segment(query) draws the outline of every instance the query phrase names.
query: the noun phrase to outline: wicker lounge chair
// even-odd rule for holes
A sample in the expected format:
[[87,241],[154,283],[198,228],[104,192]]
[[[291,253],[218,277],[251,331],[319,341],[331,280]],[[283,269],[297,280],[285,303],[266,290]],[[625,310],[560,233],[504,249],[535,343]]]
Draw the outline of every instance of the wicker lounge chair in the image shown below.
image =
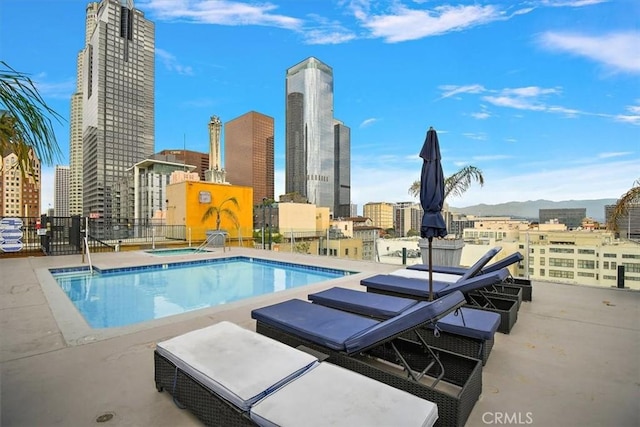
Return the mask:
[[160,343],[154,353],[156,386],[159,391],[167,390],[182,408],[188,408],[206,425],[226,426],[245,425],[274,426],[320,426],[331,425],[346,426],[383,424],[393,425],[433,426],[438,416],[436,404],[332,364],[321,362],[314,356],[228,322],[222,322]]
[[[427,344],[467,356],[480,359],[485,365],[494,343],[494,336],[500,324],[500,314],[464,306],[442,318],[435,324],[430,324],[425,328],[418,330]],[[379,294],[338,287],[334,287],[317,293],[309,294],[308,299],[314,303],[346,311],[379,319],[385,319],[396,316],[405,310],[417,304],[418,300]]]
[[[465,280],[461,280],[455,283],[450,283],[437,281],[433,281],[433,294],[436,299],[458,290],[464,294],[470,306],[496,312],[502,316],[498,331],[504,333],[510,332],[517,320],[518,308],[518,301],[512,298],[508,298],[483,291],[486,287],[502,283],[509,275],[508,269],[503,269],[496,272],[480,274]],[[361,285],[366,286],[367,292],[370,292],[423,300],[427,300],[429,296],[429,286],[427,280],[383,274],[379,274],[361,280]]]
[[[304,347],[325,355],[327,361],[390,385],[437,404],[439,417],[436,425],[463,426],[482,390],[482,365],[480,360],[459,355],[445,350],[429,347],[415,330],[437,320],[458,308],[465,303],[462,293],[456,292],[432,302],[420,302],[392,318],[382,321],[296,299],[253,310],[252,316],[256,321],[256,331],[294,347]],[[414,331],[412,339],[407,339],[407,333]]]
[[[488,295],[513,300],[517,302],[518,310],[523,300],[523,291],[521,287],[505,283],[510,276],[509,275],[501,282],[496,282],[488,284],[482,288],[482,292]],[[408,278],[418,279],[424,282],[428,283],[429,277],[428,272],[414,269],[403,268],[390,272],[390,275]],[[469,278],[464,275],[458,275],[454,274],[433,272],[431,277],[434,281],[453,284],[458,283],[462,283]]]
[[[446,266],[439,266],[435,265],[432,267],[432,271],[438,273],[447,274],[462,275],[464,280],[465,279],[472,277],[481,273],[482,270],[490,260],[498,254],[502,249],[499,245],[490,249],[471,266],[469,268]],[[424,271],[428,271],[429,267],[428,264],[416,264],[406,268]]]
[[[506,257],[482,268],[479,274],[494,272],[520,262],[524,259],[523,255],[518,252],[514,252]],[[531,281],[528,279],[518,277],[508,276],[504,283],[510,286],[522,288],[522,301],[532,301],[532,290]],[[470,268],[450,266],[439,266],[433,265],[433,271],[439,273],[458,275],[463,275],[468,272]],[[428,271],[429,268],[427,264],[416,264],[406,267],[410,270]]]

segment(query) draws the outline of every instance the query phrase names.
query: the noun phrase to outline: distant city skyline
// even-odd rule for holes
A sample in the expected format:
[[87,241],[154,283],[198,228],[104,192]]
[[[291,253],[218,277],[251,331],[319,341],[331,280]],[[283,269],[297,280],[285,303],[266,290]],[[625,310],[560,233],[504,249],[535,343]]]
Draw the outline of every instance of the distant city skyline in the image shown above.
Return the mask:
[[[473,185],[463,196],[446,200],[453,207],[514,201],[619,198],[639,176],[640,148],[640,33],[637,26],[640,4],[631,0],[536,0],[524,2],[417,2],[405,0],[390,2],[329,1],[325,3],[273,1],[265,5],[239,1],[208,2],[193,0],[176,5],[158,0],[142,0],[133,2],[156,27],[155,96],[155,150],[180,149],[207,152],[207,121],[214,113],[224,122],[254,109],[275,119],[275,197],[284,193],[285,132],[284,75],[286,68],[313,55],[333,67],[336,94],[333,114],[351,128],[351,202],[362,207],[365,203],[414,201],[407,190],[420,173],[419,151],[429,125],[439,131],[445,177],[469,164],[482,169],[486,186]],[[12,41],[3,45],[3,60],[15,69],[30,75],[47,103],[68,121],[53,125],[63,156],[57,164],[70,165],[71,98],[76,89],[76,66],[85,34],[86,2],[36,0],[3,0],[0,18],[0,38]],[[53,205],[54,165],[42,165],[42,211]],[[39,32],[23,29],[26,21]]]

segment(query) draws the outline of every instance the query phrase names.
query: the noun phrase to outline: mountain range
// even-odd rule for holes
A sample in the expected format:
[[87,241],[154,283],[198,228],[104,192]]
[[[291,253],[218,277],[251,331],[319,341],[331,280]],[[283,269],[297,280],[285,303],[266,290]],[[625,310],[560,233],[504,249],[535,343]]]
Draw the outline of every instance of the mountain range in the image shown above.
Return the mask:
[[603,223],[605,219],[605,206],[615,204],[617,199],[611,199],[579,200],[553,201],[541,199],[540,200],[521,202],[510,202],[492,205],[482,204],[459,208],[451,206],[448,208],[452,212],[463,213],[468,215],[483,216],[507,216],[517,218],[522,218],[533,221],[538,221],[540,209],[565,209],[586,208],[586,216]]

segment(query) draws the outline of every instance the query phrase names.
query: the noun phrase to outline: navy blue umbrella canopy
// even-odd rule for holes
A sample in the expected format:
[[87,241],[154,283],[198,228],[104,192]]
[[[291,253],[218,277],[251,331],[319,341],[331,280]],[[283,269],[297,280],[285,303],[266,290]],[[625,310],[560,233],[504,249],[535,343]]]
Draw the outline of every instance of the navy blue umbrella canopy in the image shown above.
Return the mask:
[[447,234],[446,225],[442,214],[442,210],[444,202],[444,177],[440,160],[441,158],[438,137],[436,131],[430,126],[421,151],[420,156],[423,160],[421,176],[420,199],[423,210],[424,211],[420,231],[422,237],[428,239],[429,300],[433,301],[433,275],[432,252],[432,241],[434,237],[445,237]]
[[447,234],[446,225],[442,214],[442,210],[444,202],[444,177],[440,160],[441,158],[438,137],[436,131],[431,127],[428,131],[420,155],[423,160],[421,176],[420,201],[424,212],[421,225],[421,237],[431,238],[436,237],[445,237]]

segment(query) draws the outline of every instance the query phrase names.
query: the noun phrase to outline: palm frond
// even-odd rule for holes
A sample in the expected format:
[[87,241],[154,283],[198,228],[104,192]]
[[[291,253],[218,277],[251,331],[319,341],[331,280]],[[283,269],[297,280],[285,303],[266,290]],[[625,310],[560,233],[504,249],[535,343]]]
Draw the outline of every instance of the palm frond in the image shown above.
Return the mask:
[[484,178],[481,170],[473,166],[467,166],[445,179],[445,186],[444,193],[445,199],[449,196],[457,197],[463,195],[469,188],[474,181],[478,183],[482,187],[484,184]]
[[61,151],[57,143],[50,116],[54,118],[61,124],[64,120],[60,115],[47,105],[30,78],[25,74],[15,70],[3,61],[0,62],[0,110],[4,110],[0,134],[0,153],[11,150],[19,153],[19,161],[20,169],[24,172],[31,172],[32,168],[28,156],[23,155],[32,148],[42,163],[51,164],[56,160],[61,158]]
[[640,178],[634,182],[634,186],[623,195],[617,202],[607,222],[607,228],[612,231],[617,232],[619,229],[618,224],[620,220],[629,214],[629,208],[633,205],[640,204]]

